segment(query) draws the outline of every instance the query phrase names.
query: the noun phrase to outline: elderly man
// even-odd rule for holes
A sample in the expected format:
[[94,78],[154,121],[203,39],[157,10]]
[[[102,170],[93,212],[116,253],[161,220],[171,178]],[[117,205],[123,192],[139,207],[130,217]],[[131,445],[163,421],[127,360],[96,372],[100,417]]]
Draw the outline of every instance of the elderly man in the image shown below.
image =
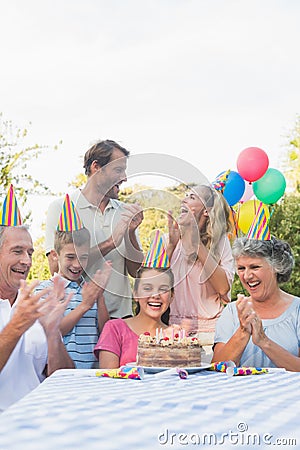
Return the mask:
[[[143,260],[143,254],[138,241],[136,232],[143,219],[143,214],[139,205],[135,204],[124,204],[118,200],[120,184],[126,180],[127,159],[130,153],[112,139],[96,142],[84,155],[84,166],[88,181],[82,190],[77,190],[70,195],[73,202],[85,227],[91,232],[91,246],[87,273],[91,278],[97,269],[101,269],[104,259],[111,260],[112,264],[112,272],[104,294],[106,305],[111,318],[124,318],[132,315],[132,296],[128,274],[134,277]],[[47,214],[45,243],[51,274],[58,270],[54,250],[54,237],[64,198],[54,200],[49,206]]]
[[0,411],[2,411],[36,387],[48,375],[60,368],[74,368],[74,363],[70,358],[62,342],[59,327],[60,322],[69,299],[64,302],[59,301],[64,298],[64,288],[62,282],[58,277],[52,290],[44,290],[34,295],[34,289],[38,282],[34,282],[29,285],[25,282],[32,263],[33,246],[30,234],[25,226],[20,226],[0,226]]

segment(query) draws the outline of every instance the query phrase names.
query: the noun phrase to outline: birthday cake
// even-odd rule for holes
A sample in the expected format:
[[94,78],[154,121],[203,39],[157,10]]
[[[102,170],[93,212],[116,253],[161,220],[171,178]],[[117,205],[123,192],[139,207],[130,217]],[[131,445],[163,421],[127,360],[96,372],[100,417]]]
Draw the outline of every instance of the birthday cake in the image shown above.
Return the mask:
[[196,337],[181,337],[178,333],[172,338],[167,336],[163,337],[152,337],[147,332],[139,336],[137,356],[137,364],[146,367],[199,367],[201,363],[201,345]]

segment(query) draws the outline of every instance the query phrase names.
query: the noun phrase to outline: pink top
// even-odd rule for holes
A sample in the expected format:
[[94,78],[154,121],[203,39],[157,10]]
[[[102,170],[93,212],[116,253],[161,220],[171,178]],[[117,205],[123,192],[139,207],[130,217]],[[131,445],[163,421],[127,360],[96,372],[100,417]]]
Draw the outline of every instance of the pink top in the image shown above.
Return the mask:
[[[175,293],[173,301],[170,306],[170,323],[181,325],[184,319],[189,319],[190,332],[214,332],[217,319],[220,315],[225,303],[230,301],[230,289],[226,296],[221,297],[213,288],[204,273],[200,274],[203,266],[199,261],[194,263],[189,263],[179,240],[171,259],[171,266],[175,279]],[[230,243],[227,236],[219,242],[219,254],[221,254],[219,265],[225,270],[230,287],[234,277],[234,263]]]
[[94,349],[94,353],[97,359],[99,359],[99,350],[105,350],[111,352],[115,354],[119,357],[120,361],[120,366],[124,365],[128,363],[136,361],[138,341],[138,335],[131,330],[123,319],[113,319],[106,322],[104,326],[98,341]]

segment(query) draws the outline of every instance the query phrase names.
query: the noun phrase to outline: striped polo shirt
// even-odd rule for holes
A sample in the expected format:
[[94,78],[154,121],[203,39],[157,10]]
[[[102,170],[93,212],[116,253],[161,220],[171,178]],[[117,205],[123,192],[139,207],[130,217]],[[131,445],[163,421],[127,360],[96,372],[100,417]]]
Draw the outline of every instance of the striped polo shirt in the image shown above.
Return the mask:
[[[97,303],[95,303],[81,318],[73,328],[63,337],[63,341],[70,356],[74,362],[76,368],[83,369],[97,368],[99,364],[94,355],[93,351],[99,337],[97,311]],[[82,297],[81,293],[84,282],[83,278],[79,286],[77,282],[71,281],[61,277],[65,284],[65,293],[66,297],[71,291],[74,294],[66,310],[64,315],[68,314],[72,311],[81,303]],[[41,282],[40,284],[36,289],[36,291],[53,285],[52,279]]]

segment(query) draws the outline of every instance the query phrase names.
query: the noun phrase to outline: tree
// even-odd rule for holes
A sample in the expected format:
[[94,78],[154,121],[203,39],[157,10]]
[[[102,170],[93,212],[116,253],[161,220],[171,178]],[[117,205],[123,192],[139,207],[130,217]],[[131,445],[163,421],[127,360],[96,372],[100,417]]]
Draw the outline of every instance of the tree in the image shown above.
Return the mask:
[[[19,206],[25,204],[29,194],[41,195],[46,194],[51,194],[50,189],[44,184],[30,175],[28,164],[33,158],[37,158],[44,151],[48,150],[50,146],[35,144],[32,145],[27,143],[28,132],[28,128],[21,128],[13,124],[12,120],[5,120],[0,112],[0,196],[4,199],[11,183],[13,184]],[[34,244],[35,249],[32,267],[28,277],[29,280],[36,279],[44,280],[50,277],[47,259],[44,253],[43,244],[44,238],[40,238]],[[23,223],[30,223],[31,212],[29,211],[26,217],[22,216]],[[59,147],[54,145],[53,150]]]
[[87,176],[85,174],[81,173],[77,175],[74,180],[69,183],[69,186],[74,188],[77,189],[83,187],[87,181]]
[[[281,285],[282,289],[291,294],[300,297],[300,274],[299,270],[300,264],[300,210],[299,206],[300,196],[297,192],[293,194],[286,195],[279,204],[275,205],[269,224],[270,228],[271,234],[282,240],[288,242],[291,247],[295,261],[294,269],[290,279],[288,282]],[[238,292],[248,295],[246,291],[243,288],[238,276],[236,275],[233,283],[231,296],[233,300],[236,300]]]
[[28,275],[28,279],[29,281],[37,279],[41,281],[51,278],[51,274],[50,272],[47,258],[45,254],[44,245],[44,237],[41,237],[34,242],[34,250],[31,269]]
[[288,282],[282,285],[283,290],[300,297],[300,274],[299,270],[300,264],[300,210],[299,206],[300,196],[298,193],[286,195],[280,204],[276,205],[270,221],[270,226],[271,234],[275,235],[278,238],[288,242],[292,249],[295,260],[295,266],[290,279]]
[[[31,144],[27,143],[28,128],[21,128],[13,124],[11,120],[4,120],[1,112],[0,114],[0,194],[3,199],[6,194],[11,183],[13,184],[17,199],[24,205],[26,203],[28,194],[33,194],[42,195],[51,193],[49,187],[31,176],[28,170],[28,162],[34,158],[37,158],[44,151],[49,149],[47,145]],[[29,220],[30,212],[27,217],[23,217],[24,222]],[[53,150],[59,147],[54,145]]]
[[297,115],[295,126],[288,137],[287,153],[284,160],[284,172],[290,186],[293,191],[300,192],[300,115]]
[[177,217],[179,213],[180,201],[182,188],[177,186],[164,189],[157,189],[147,186],[136,185],[122,190],[120,194],[120,200],[129,203],[137,202],[142,206],[144,213],[144,219],[139,228],[139,236],[143,250],[147,252],[150,247],[153,237],[153,231],[158,229],[163,233],[168,233],[168,219],[167,215],[169,210],[172,210],[173,215]]

